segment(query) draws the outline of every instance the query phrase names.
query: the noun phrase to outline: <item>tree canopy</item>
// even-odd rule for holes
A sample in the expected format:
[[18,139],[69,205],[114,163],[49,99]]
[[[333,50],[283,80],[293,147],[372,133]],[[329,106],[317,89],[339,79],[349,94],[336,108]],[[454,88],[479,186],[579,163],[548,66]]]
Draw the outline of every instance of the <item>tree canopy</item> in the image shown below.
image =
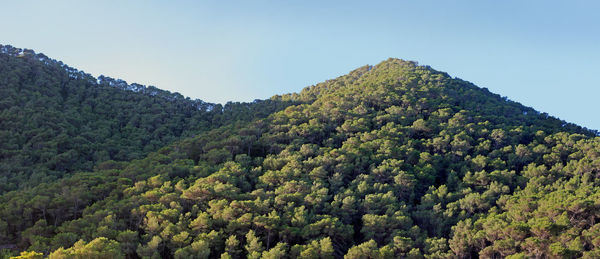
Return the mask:
[[103,76],[97,78],[30,50],[0,45],[0,193],[52,181],[74,172],[92,170],[95,164],[109,160],[126,161],[142,158],[147,154],[184,137],[190,137],[210,129],[238,121],[250,121],[286,107],[287,103],[275,98],[251,103],[229,103],[224,106],[186,98],[179,94],[137,84],[128,84],[124,81]]
[[[98,161],[93,170],[76,172],[57,180],[0,195],[0,244],[16,244],[17,250],[48,255],[52,258],[109,255],[113,258],[455,258],[600,257],[600,138],[597,133],[541,113],[442,72],[408,61],[389,59],[375,66],[364,66],[338,78],[303,89],[300,93],[273,97],[286,105],[280,110],[235,123],[228,123],[176,141],[131,161]],[[250,115],[254,113],[257,106],[249,106]]]

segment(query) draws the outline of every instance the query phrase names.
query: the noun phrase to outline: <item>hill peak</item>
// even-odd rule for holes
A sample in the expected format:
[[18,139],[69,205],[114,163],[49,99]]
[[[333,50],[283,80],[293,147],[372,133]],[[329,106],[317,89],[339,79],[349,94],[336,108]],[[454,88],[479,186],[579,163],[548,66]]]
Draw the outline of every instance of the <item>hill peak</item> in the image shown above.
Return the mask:
[[[111,258],[304,258],[413,258],[528,257],[597,257],[600,187],[600,140],[590,131],[538,112],[467,82],[409,60],[389,59],[373,66],[363,66],[343,76],[262,103],[242,104],[207,111],[188,105],[186,98],[166,99],[157,94],[123,90],[127,82],[101,77],[100,82],[71,77],[65,69],[22,58],[33,53],[8,49],[12,54],[0,59],[0,97],[0,137],[0,189],[17,189],[0,195],[0,246],[19,249],[33,256],[68,257],[84,254],[99,254]],[[16,188],[25,181],[30,188]]]

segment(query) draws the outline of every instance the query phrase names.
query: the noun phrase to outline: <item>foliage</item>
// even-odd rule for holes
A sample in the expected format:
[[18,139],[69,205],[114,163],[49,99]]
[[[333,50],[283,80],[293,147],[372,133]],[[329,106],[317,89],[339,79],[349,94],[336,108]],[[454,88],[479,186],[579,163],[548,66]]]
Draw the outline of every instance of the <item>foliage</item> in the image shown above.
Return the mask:
[[77,171],[89,171],[97,164],[108,160],[127,161],[140,158],[182,137],[188,137],[236,121],[248,121],[265,116],[286,106],[286,102],[275,99],[250,103],[229,103],[224,106],[186,98],[177,93],[171,93],[151,86],[147,87],[103,76],[96,78],[32,51],[0,45],[0,194],[6,191],[35,186],[41,183],[49,182]]
[[230,124],[172,143],[138,160],[99,163],[93,172],[81,172],[32,188],[7,193],[0,197],[0,238],[7,243],[17,243],[20,249],[58,256],[82,250],[91,254],[103,245],[116,255],[128,257],[223,258],[398,258],[595,257],[600,254],[600,213],[600,139],[596,133],[542,114],[461,80],[413,62],[390,59],[373,67],[365,66],[345,76],[310,87],[297,94],[275,97],[296,104],[249,122]]

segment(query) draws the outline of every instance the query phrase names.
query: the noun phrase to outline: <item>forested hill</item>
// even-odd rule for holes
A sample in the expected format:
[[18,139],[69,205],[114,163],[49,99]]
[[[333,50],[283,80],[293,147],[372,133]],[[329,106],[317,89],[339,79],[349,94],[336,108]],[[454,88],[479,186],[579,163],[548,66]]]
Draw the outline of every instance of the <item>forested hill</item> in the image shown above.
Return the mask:
[[128,161],[139,158],[181,137],[189,136],[239,120],[248,121],[286,107],[283,101],[275,99],[250,103],[229,103],[224,106],[186,98],[179,94],[137,84],[128,84],[124,81],[102,76],[97,78],[33,51],[0,45],[0,193],[26,186],[34,186],[39,183],[51,181],[71,172],[92,169],[96,163],[108,160]]
[[600,139],[596,133],[538,112],[464,81],[415,63],[396,59],[390,59],[375,66],[361,67],[347,75],[304,89],[299,93],[277,98],[295,103],[264,118],[223,126],[171,144],[138,160],[127,162],[108,161],[98,164],[93,172],[83,172],[32,188],[10,192],[0,196],[0,244],[15,244],[16,250],[5,250],[6,254],[27,250],[24,255],[47,255],[51,258],[91,258],[102,255],[108,258],[479,258],[547,258],[600,257]]

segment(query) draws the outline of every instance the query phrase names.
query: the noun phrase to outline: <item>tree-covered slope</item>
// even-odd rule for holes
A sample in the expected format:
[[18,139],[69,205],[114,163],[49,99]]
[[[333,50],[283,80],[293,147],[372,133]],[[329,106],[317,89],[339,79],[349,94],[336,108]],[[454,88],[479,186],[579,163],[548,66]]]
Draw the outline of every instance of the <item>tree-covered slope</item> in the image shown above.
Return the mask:
[[600,253],[599,231],[600,227],[600,139],[596,133],[549,116],[427,67],[396,59],[390,59],[373,67],[365,66],[345,76],[306,88],[302,92],[277,98],[299,103],[262,119],[225,126],[173,143],[139,160],[100,163],[93,172],[84,172],[33,188],[6,193],[0,197],[0,244],[15,245],[18,249],[47,254],[50,258],[89,257],[99,253],[112,258],[475,258],[522,258],[599,257]]
[[148,153],[174,141],[180,137],[189,136],[239,120],[248,120],[266,115],[283,107],[284,103],[277,100],[259,101],[252,103],[229,103],[225,107],[183,97],[179,94],[136,84],[130,85],[123,81],[101,76],[98,79],[30,50],[26,50],[0,45],[0,193],[26,186],[32,186],[59,178],[68,173],[84,170],[91,170],[96,163],[108,160],[127,161],[144,157]]

